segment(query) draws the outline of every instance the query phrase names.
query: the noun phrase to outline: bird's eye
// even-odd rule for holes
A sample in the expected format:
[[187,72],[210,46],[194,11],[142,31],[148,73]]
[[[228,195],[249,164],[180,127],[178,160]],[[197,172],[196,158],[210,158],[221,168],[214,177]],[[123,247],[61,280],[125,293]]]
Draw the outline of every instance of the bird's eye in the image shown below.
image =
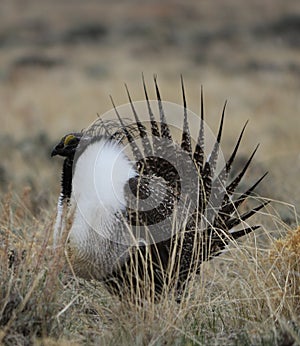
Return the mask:
[[64,140],[64,146],[66,146],[72,144],[72,142],[76,142],[77,140],[77,139],[74,135],[70,134],[69,136],[68,134]]

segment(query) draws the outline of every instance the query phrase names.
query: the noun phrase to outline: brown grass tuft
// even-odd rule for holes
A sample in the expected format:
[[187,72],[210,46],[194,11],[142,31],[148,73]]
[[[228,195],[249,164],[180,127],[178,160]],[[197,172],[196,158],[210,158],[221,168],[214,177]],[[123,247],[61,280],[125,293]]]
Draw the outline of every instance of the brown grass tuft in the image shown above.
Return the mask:
[[55,215],[45,211],[43,221],[36,220],[30,203],[32,191],[27,190],[17,196],[10,191],[1,200],[0,245],[0,337],[1,343],[8,345],[55,345],[82,344],[125,345],[129,344],[166,345],[180,344],[185,345],[217,344],[238,345],[276,345],[300,343],[299,322],[300,303],[299,254],[300,229],[282,235],[281,239],[275,240],[268,231],[264,229],[232,245],[227,253],[203,265],[200,275],[196,275],[186,290],[183,300],[177,304],[175,294],[164,294],[159,303],[155,302],[151,294],[140,299],[133,299],[132,294],[119,298],[110,294],[100,282],[86,281],[74,276],[65,256],[64,242],[53,251],[51,244],[52,226]]

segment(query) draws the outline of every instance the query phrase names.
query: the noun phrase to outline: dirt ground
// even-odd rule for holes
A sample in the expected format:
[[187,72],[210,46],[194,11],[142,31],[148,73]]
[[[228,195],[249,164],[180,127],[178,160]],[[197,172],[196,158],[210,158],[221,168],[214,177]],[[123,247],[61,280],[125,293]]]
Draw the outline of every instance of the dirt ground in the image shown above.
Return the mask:
[[[23,1],[3,1],[0,5],[0,103],[1,107],[0,156],[0,183],[2,191],[6,191],[10,184],[19,194],[23,187],[29,185],[35,194],[37,207],[55,208],[55,200],[58,194],[61,161],[49,159],[51,147],[67,132],[84,128],[99,115],[111,109],[110,94],[118,105],[127,102],[124,81],[128,84],[134,100],[144,99],[140,75],[144,73],[150,93],[154,97],[152,76],[157,73],[163,99],[177,103],[181,103],[180,86],[180,73],[184,76],[189,108],[199,114],[200,85],[204,85],[207,123],[216,131],[222,107],[225,100],[229,101],[224,137],[223,152],[228,153],[245,121],[250,120],[241,152],[242,156],[250,152],[257,143],[261,144],[252,173],[271,172],[259,192],[267,197],[284,201],[300,208],[299,188],[300,154],[299,138],[300,120],[300,9],[298,0],[210,1],[109,1]],[[281,217],[288,223],[295,223],[295,215],[292,208],[278,205]]]

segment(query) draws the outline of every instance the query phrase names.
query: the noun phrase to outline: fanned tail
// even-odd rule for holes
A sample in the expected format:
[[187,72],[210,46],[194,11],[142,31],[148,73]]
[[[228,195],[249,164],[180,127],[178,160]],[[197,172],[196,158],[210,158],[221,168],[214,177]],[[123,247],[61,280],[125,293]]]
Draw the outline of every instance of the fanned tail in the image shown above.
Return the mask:
[[[227,182],[236,158],[248,121],[243,126],[232,152],[221,170],[217,174],[217,165],[219,158],[227,102],[225,102],[222,112],[217,136],[210,154],[205,157],[204,105],[203,89],[201,86],[201,108],[199,132],[195,144],[192,144],[184,82],[181,75],[181,86],[183,105],[182,131],[179,143],[175,143],[166,116],[156,76],[154,76],[154,84],[159,114],[159,120],[154,116],[143,75],[142,80],[150,125],[150,130],[145,127],[137,113],[126,85],[126,91],[141,141],[141,148],[136,147],[133,137],[126,127],[114,106],[119,121],[135,157],[144,153],[143,159],[139,161],[138,169],[140,176],[130,180],[131,190],[138,197],[145,198],[158,191],[151,190],[151,182],[154,176],[166,182],[167,192],[159,207],[141,214],[132,208],[130,212],[132,222],[141,224],[147,227],[155,220],[163,220],[165,212],[165,217],[171,217],[172,210],[176,213],[175,205],[181,192],[182,177],[178,176],[176,169],[162,158],[168,152],[176,150],[177,159],[183,159],[181,151],[187,154],[197,175],[197,186],[192,187],[197,190],[197,205],[185,222],[179,232],[160,242],[147,246],[139,246],[140,254],[150,251],[151,263],[148,263],[147,272],[151,271],[154,276],[155,292],[162,292],[163,278],[168,277],[170,283],[176,275],[178,280],[176,284],[177,288],[184,286],[193,270],[198,271],[201,263],[221,254],[229,243],[256,230],[259,226],[245,226],[243,223],[266,206],[268,202],[263,203],[243,213],[239,214],[239,208],[253,192],[267,174],[265,174],[243,193],[233,198],[259,146],[257,146],[237,176],[227,185]],[[152,140],[148,138],[150,132]],[[187,172],[191,169],[187,166]]]

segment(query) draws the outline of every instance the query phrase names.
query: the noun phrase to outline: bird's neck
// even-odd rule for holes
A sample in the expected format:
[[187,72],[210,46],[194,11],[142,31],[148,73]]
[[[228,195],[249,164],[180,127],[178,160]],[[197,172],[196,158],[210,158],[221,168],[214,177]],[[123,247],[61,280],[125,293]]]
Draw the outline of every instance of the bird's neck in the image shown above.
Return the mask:
[[58,200],[57,211],[56,221],[55,221],[53,238],[54,246],[56,246],[61,236],[63,224],[64,203],[69,204],[70,199],[72,191],[72,182],[73,166],[73,162],[74,158],[67,157],[64,161],[63,165],[61,181],[61,192]]
[[71,196],[72,190],[72,174],[73,162],[74,158],[73,157],[71,158],[68,157],[64,160],[62,174],[61,187],[62,185],[61,192],[61,202],[63,202],[65,200],[69,200]]

